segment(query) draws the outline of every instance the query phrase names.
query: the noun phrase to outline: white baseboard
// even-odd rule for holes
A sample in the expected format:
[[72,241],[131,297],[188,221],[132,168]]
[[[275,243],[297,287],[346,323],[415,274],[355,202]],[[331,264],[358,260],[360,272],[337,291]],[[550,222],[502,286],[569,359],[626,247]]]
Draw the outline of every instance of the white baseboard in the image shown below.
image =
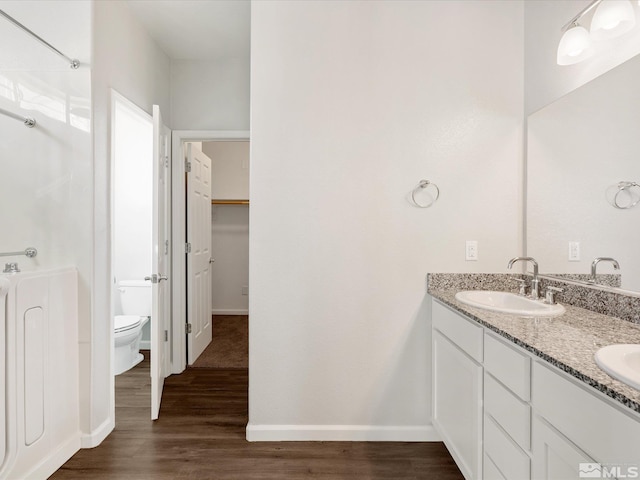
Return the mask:
[[151,348],[151,341],[149,340],[141,340],[140,342],[139,349],[142,350],[150,350]]
[[416,426],[384,426],[362,425],[256,425],[248,424],[246,430],[246,439],[253,442],[268,441],[387,441],[410,442],[423,442],[440,441],[440,437],[432,425]]
[[212,309],[212,315],[248,315],[248,309]]
[[97,428],[88,434],[83,434],[81,438],[81,448],[93,448],[97,446],[112,432],[115,427],[115,422],[113,418],[108,418]]

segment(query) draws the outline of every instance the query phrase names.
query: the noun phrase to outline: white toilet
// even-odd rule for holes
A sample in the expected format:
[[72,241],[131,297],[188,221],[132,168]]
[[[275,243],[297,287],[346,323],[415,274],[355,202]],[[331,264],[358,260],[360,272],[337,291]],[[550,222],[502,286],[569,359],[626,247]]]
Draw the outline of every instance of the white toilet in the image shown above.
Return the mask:
[[151,283],[143,280],[124,280],[119,283],[118,289],[120,294],[123,315],[116,315],[114,319],[114,374],[118,375],[127,371],[142,361],[144,357],[139,351],[140,340],[142,335],[142,328],[150,318],[151,312]]

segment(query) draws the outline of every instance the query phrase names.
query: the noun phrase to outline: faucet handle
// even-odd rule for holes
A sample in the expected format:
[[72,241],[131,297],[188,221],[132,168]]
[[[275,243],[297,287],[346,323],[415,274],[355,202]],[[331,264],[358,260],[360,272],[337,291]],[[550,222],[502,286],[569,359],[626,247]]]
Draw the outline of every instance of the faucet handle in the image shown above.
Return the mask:
[[556,294],[559,293],[563,292],[563,289],[551,286],[546,286],[545,302],[552,305],[556,304]]
[[526,282],[524,279],[516,278],[509,278],[510,281],[518,282],[519,284],[519,294],[525,296],[526,294]]

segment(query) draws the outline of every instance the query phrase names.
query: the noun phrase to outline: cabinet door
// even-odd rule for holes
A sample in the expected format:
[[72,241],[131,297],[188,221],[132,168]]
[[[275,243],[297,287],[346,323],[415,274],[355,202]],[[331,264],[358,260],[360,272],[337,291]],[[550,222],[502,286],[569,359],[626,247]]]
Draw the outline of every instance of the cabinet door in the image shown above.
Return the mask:
[[474,361],[435,329],[433,335],[433,396],[433,423],[466,479],[469,480],[481,478],[482,464],[482,393],[483,371],[481,366]]
[[485,454],[483,458],[483,480],[507,480],[494,463],[489,457]]
[[533,421],[533,432],[532,451],[533,455],[532,466],[532,479],[537,480],[554,480],[575,479],[584,477],[599,478],[593,469],[599,467],[595,462],[571,442],[536,415]]

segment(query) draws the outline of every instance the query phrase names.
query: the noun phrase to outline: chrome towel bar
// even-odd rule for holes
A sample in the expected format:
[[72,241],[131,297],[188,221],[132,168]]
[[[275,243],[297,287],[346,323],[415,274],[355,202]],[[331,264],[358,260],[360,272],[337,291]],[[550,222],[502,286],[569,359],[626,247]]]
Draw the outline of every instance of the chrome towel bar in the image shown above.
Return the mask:
[[28,257],[28,258],[32,258],[37,256],[37,249],[32,247],[28,247],[23,251],[18,252],[14,252],[0,253],[0,257],[9,256],[13,256],[24,255]]
[[36,120],[34,118],[30,117],[23,117],[12,112],[0,108],[0,114],[2,114],[15,119],[23,122],[23,124],[29,128],[33,128],[36,124]]
[[79,60],[70,58],[42,38],[31,30],[22,24],[2,10],[0,10],[0,15],[19,28],[26,32],[32,36],[41,43],[57,54],[65,59],[69,62],[72,69],[78,69],[80,65]]

